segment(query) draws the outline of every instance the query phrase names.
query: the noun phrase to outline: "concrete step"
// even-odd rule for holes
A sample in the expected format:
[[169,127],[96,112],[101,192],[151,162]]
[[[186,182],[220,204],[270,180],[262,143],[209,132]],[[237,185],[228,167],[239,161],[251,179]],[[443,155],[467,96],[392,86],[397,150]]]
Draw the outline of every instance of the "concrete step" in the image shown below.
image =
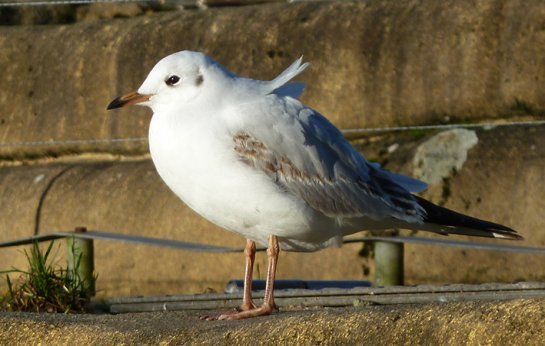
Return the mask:
[[198,318],[204,312],[191,310],[117,314],[87,314],[79,315],[0,312],[0,344],[19,345],[45,344],[50,345],[193,345],[197,344],[208,345],[314,345],[319,344],[330,345],[545,345],[545,298],[535,299],[519,299],[504,301],[476,301],[378,306],[365,306],[342,308],[300,309],[293,311],[280,311],[269,316],[239,321],[202,321]]

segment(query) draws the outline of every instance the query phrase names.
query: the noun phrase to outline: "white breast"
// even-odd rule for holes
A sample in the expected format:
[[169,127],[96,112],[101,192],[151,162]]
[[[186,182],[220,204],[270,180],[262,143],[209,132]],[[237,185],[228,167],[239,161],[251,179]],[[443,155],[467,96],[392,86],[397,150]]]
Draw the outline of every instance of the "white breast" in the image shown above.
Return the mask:
[[299,198],[285,192],[263,173],[248,166],[239,160],[233,148],[234,143],[225,126],[209,121],[203,121],[203,114],[198,118],[185,115],[175,119],[166,114],[154,114],[150,125],[149,138],[151,156],[158,172],[170,189],[190,207],[198,213],[215,224],[266,245],[268,236],[274,234],[282,238],[320,244],[337,235],[333,220],[325,217],[313,210]]

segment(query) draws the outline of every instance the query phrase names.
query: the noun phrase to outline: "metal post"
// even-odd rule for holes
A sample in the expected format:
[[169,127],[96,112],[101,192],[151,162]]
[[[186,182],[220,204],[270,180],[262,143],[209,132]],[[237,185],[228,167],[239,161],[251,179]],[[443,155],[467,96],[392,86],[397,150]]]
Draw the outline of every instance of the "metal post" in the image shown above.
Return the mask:
[[[67,245],[67,255],[68,269],[72,271],[79,260],[79,265],[77,269],[77,273],[89,292],[91,297],[95,295],[95,283],[93,275],[94,271],[94,248],[92,239],[85,239],[73,237],[66,237]],[[82,233],[87,231],[87,229],[83,227],[77,227],[75,230],[76,233]]]
[[403,243],[398,243],[378,241],[374,243],[375,273],[375,286],[382,286],[403,285],[404,279],[404,248]]

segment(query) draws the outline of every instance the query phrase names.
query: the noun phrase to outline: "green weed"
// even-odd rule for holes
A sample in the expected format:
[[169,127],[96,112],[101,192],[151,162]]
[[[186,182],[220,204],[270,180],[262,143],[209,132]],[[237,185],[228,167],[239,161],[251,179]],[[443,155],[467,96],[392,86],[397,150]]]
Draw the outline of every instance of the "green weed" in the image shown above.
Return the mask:
[[[27,271],[16,269],[0,272],[6,274],[8,290],[5,296],[0,298],[0,304],[4,309],[12,311],[47,312],[60,312],[64,313],[75,312],[84,312],[90,297],[90,285],[79,277],[78,272],[81,256],[74,259],[74,263],[67,269],[54,265],[51,256],[54,241],[52,241],[44,253],[35,241],[30,253],[25,250],[29,267]],[[8,273],[16,273],[21,275],[16,282],[12,282]]]

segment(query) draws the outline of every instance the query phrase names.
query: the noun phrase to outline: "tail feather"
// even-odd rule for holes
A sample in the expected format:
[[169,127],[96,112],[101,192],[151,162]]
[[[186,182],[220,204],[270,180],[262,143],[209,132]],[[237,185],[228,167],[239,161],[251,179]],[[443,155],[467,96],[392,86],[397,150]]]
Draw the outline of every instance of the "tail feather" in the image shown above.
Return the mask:
[[425,210],[426,214],[424,218],[424,223],[437,226],[427,229],[442,234],[459,234],[473,236],[488,237],[502,239],[518,240],[523,239],[516,231],[506,226],[472,217],[458,213],[443,207],[438,206],[418,196],[414,196],[420,206]]

